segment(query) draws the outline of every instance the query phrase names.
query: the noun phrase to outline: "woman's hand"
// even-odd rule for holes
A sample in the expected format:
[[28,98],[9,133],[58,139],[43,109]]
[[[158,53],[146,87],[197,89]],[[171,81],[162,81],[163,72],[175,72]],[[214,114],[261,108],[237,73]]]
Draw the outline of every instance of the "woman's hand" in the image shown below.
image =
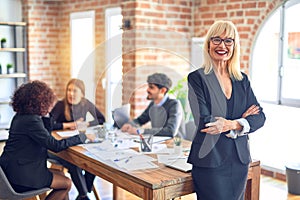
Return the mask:
[[219,134],[223,133],[221,132],[226,132],[230,130],[234,130],[237,129],[238,124],[239,123],[233,120],[228,120],[222,117],[215,117],[216,121],[205,124],[205,125],[207,128],[202,129],[201,132],[203,132],[214,135]]
[[84,119],[83,118],[79,118],[79,119],[73,122],[64,122],[63,125],[63,129],[67,129],[74,130],[76,129],[79,123],[83,122]]
[[88,140],[92,142],[94,142],[96,138],[96,135],[93,133],[87,133],[85,134]]
[[64,122],[63,125],[63,129],[67,129],[74,130],[76,129],[76,123],[74,122]]
[[254,105],[251,106],[243,113],[242,118],[245,118],[251,115],[254,115],[259,114],[259,110],[260,112],[259,107],[260,106]]
[[[228,120],[224,118],[220,117],[215,117],[216,120],[217,121],[208,123],[204,126],[208,127],[201,130],[201,132],[203,132],[214,135],[218,134],[232,130],[241,130],[242,128],[240,124],[237,121],[233,120]],[[245,118],[251,115],[254,115],[259,114],[259,106],[255,105],[251,105],[243,114],[242,117]]]

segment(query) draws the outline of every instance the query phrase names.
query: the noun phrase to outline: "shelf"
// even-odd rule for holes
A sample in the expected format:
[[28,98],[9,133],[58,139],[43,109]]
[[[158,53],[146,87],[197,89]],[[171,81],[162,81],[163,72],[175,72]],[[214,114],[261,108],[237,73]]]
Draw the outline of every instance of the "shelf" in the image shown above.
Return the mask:
[[0,48],[1,59],[1,63],[10,63],[14,66],[14,70],[8,71],[13,73],[6,73],[8,68],[2,65],[2,73],[0,73],[1,89],[5,89],[2,94],[0,100],[0,115],[5,116],[5,121],[3,117],[0,126],[0,140],[6,140],[8,136],[8,130],[10,126],[10,122],[14,116],[12,111],[10,95],[22,84],[28,80],[27,67],[27,47],[26,43],[27,39],[27,24],[24,22],[7,22],[0,20],[0,33],[1,37],[6,36],[9,42],[4,48]]
[[25,48],[0,48],[0,52],[25,52]]
[[26,23],[24,22],[1,22],[0,20],[0,25],[3,25],[8,26],[6,25],[11,26],[26,26]]
[[26,76],[26,74],[24,73],[14,73],[12,74],[0,74],[0,78],[25,78]]

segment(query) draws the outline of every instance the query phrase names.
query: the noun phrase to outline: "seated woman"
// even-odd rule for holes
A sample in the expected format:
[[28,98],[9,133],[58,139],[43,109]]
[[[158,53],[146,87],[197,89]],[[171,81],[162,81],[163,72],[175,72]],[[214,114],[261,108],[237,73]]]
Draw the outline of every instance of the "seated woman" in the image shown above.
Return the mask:
[[[57,102],[51,112],[54,120],[53,130],[69,129],[73,130],[76,129],[79,123],[84,123],[88,126],[92,126],[105,123],[105,119],[103,115],[95,106],[95,105],[85,98],[85,86],[82,80],[76,79],[72,79],[67,83],[65,97],[63,100]],[[50,158],[58,160],[63,166],[67,168],[70,174],[74,184],[77,189],[79,194],[76,200],[88,200],[87,193],[91,192],[95,176],[89,172],[85,171],[84,176],[82,169],[70,163],[51,154],[48,154]],[[88,116],[94,118],[90,121],[87,121]]]
[[[53,116],[54,122],[53,129],[56,130],[69,129],[73,130],[77,128],[77,122],[86,122],[88,126],[93,126],[104,123],[105,119],[103,115],[95,106],[95,105],[85,98],[85,86],[82,80],[76,79],[72,79],[67,83],[65,97],[62,101],[58,101],[51,112]],[[95,119],[87,122],[87,114]]]
[[81,134],[62,140],[57,140],[51,136],[51,119],[48,114],[54,104],[55,96],[52,90],[44,83],[40,81],[34,81],[21,85],[15,92],[12,98],[12,105],[13,109],[16,113],[11,123],[9,132],[9,136],[0,159],[0,164],[8,179],[15,191],[20,192],[24,192],[45,187],[48,187],[53,189],[46,197],[47,200],[68,199],[68,192],[71,187],[71,180],[65,176],[62,172],[47,168],[47,151],[50,150],[56,152],[62,151],[70,146],[81,144],[87,139],[87,135]]

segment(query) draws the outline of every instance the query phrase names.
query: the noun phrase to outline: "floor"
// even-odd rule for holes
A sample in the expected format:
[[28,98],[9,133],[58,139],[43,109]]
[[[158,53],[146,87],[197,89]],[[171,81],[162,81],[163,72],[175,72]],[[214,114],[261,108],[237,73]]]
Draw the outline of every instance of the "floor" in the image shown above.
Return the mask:
[[[288,193],[287,190],[287,186],[286,182],[282,181],[266,176],[261,175],[260,196],[260,200],[300,200],[300,195],[293,195]],[[112,195],[111,184],[105,181],[104,181],[97,177],[95,181],[95,184],[98,189],[99,192],[101,197],[101,200],[112,200]],[[126,192],[124,192],[122,196],[123,197],[118,199],[122,200],[139,200],[141,199]],[[182,197],[181,196],[181,200],[196,200],[196,198],[195,194],[193,194]],[[70,193],[70,200],[76,199],[75,198],[77,193],[75,188],[73,186]],[[95,200],[95,198],[92,193],[89,196],[91,200]]]

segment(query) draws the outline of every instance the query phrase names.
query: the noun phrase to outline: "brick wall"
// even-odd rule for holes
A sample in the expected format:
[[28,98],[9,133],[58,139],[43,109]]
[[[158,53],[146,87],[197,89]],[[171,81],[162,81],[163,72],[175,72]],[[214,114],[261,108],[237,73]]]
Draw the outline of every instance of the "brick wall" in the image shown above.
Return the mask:
[[66,84],[71,77],[70,70],[71,65],[70,60],[70,15],[71,12],[77,12],[95,10],[95,46],[96,48],[94,53],[98,55],[96,58],[95,84],[97,85],[96,98],[96,106],[105,114],[105,100],[104,95],[105,93],[102,88],[101,81],[105,67],[102,63],[103,59],[103,47],[97,48],[105,39],[104,23],[105,19],[105,8],[120,6],[121,1],[113,0],[104,1],[94,0],[71,0],[57,1],[35,0],[22,0],[24,21],[28,22],[28,63],[30,80],[42,80],[48,83],[55,91],[59,99],[64,98],[65,86]]
[[124,31],[123,39],[123,74],[126,77],[123,82],[123,102],[132,104],[131,115],[135,116],[139,115],[149,103],[145,100],[146,96],[146,82],[147,76],[155,72],[165,73],[172,78],[174,84],[184,76],[186,76],[189,70],[190,50],[190,39],[193,32],[192,20],[193,18],[192,14],[193,0],[165,0],[163,1],[129,1],[122,4],[122,14],[125,20],[130,20],[132,25],[130,29]]
[[56,22],[60,21],[59,9],[59,5],[56,3],[46,3],[43,1],[27,0],[23,0],[23,13],[24,21],[28,22],[27,35],[28,37],[27,42],[28,52],[28,56],[29,76],[30,80],[42,80],[46,82],[59,93],[58,88],[64,88],[65,81],[64,77],[68,77],[69,75],[67,68],[62,67],[60,56],[61,46],[59,42],[60,30],[61,25]]
[[[123,89],[123,103],[132,103],[132,116],[138,115],[148,103],[145,99],[145,81],[147,76],[154,72],[164,72],[172,77],[174,84],[189,72],[190,42],[190,37],[203,37],[209,27],[215,20],[222,19],[232,20],[237,26],[241,39],[241,68],[248,73],[251,50],[259,29],[266,18],[278,7],[282,4],[282,0],[162,0],[135,1],[109,0],[105,1],[95,0],[67,0],[57,1],[35,0],[22,0],[24,21],[28,22],[28,51],[29,75],[31,80],[37,79],[46,81],[55,91],[59,98],[63,97],[66,82],[70,79],[70,42],[69,17],[71,12],[94,10],[96,14],[95,41],[95,47],[99,46],[105,39],[104,15],[106,8],[121,6],[122,10],[123,20],[130,20],[131,28],[124,30],[123,39],[123,72],[124,76]],[[102,47],[95,50],[97,64],[95,73],[97,88],[97,106],[104,114],[105,104],[104,92],[100,81],[105,74],[104,53]]]

